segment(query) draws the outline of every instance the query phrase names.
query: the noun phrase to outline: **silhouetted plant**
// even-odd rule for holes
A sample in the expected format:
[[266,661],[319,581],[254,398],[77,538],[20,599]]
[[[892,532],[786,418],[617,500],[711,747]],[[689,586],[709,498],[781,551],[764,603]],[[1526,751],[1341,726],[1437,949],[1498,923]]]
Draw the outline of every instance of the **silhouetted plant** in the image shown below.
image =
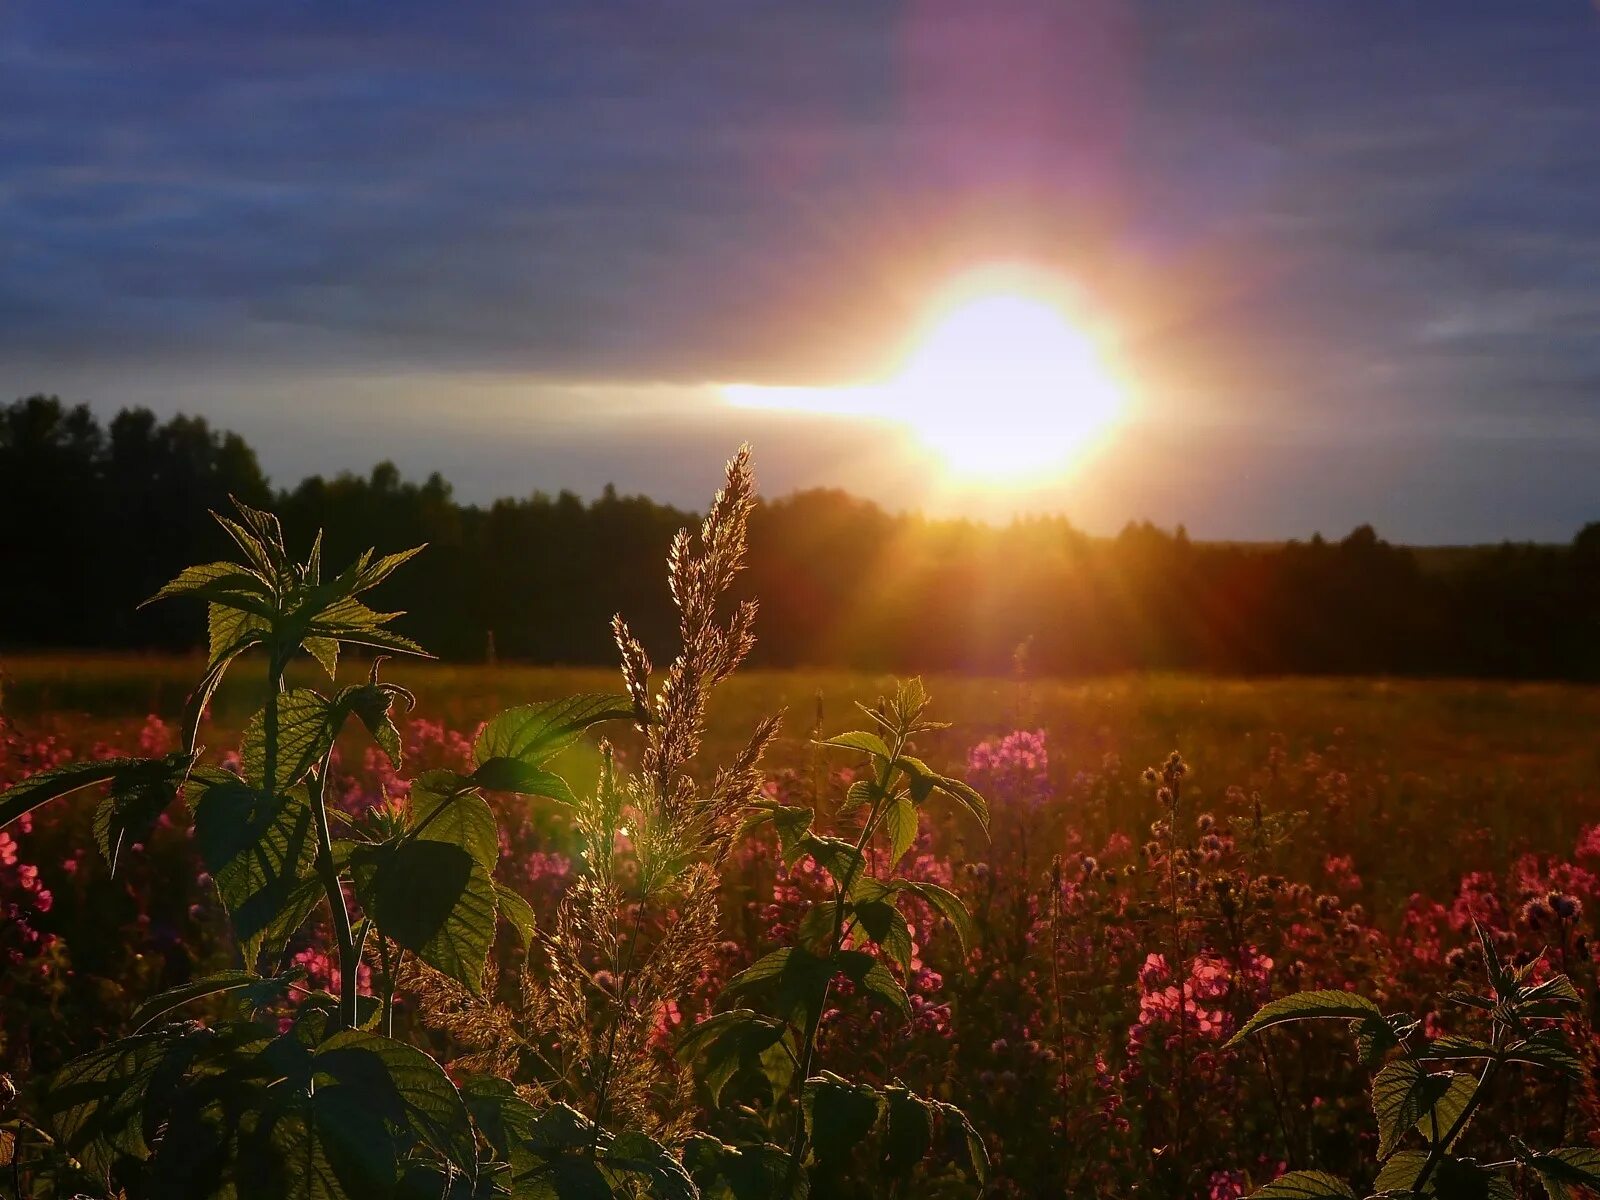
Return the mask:
[[[813,832],[813,812],[761,803],[760,758],[777,731],[776,717],[759,721],[745,748],[703,784],[692,773],[712,690],[738,667],[753,642],[754,603],[718,612],[742,563],[754,489],[747,450],[738,453],[698,535],[675,540],[667,569],[683,647],[654,693],[650,658],[620,618],[615,625],[627,694],[584,695],[520,706],[493,717],[475,736],[471,770],[431,769],[357,819],[343,814],[332,792],[336,743],[353,717],[398,769],[402,743],[392,712],[414,697],[379,676],[384,653],[423,653],[360,598],[418,552],[361,557],[324,579],[320,533],[305,561],[291,559],[275,516],[242,503],[218,520],[243,558],[188,568],[155,595],[207,601],[210,653],[182,717],[181,749],[160,757],[81,760],[39,771],[0,794],[0,827],[54,798],[103,784],[92,834],[114,872],[126,846],[146,841],[173,798],[187,800],[200,857],[230,917],[242,964],[151,996],[130,1017],[130,1031],[27,1086],[24,1118],[6,1117],[4,1159],[39,1199],[95,1191],[120,1197],[363,1198],[791,1197],[837,1176],[851,1150],[879,1126],[885,1179],[904,1179],[929,1148],[936,1120],[958,1126],[979,1183],[986,1163],[977,1133],[953,1105],[894,1086],[878,1089],[819,1069],[816,1036],[837,975],[903,1011],[907,995],[887,963],[908,969],[912,947],[898,900],[913,895],[964,928],[965,908],[945,888],[895,878],[894,867],[916,836],[919,806],[942,792],[986,819],[982,798],[908,754],[911,737],[932,727],[918,682],[868,711],[883,732],[845,734],[824,743],[867,753],[874,776],[852,787],[842,815],[863,813],[854,842]],[[832,874],[835,894],[809,917],[798,944],[765,957],[723,989],[724,1001],[769,999],[767,1010],[729,1009],[688,1030],[679,1049],[715,1102],[731,1064],[776,1048],[791,1060],[765,1119],[731,1144],[694,1132],[695,1080],[658,1041],[662,1013],[704,983],[719,936],[718,875],[752,812],[776,825],[786,861],[810,854]],[[493,878],[502,851],[499,823],[483,792],[545,797],[569,808],[584,844],[585,868],[545,930],[525,899]],[[207,706],[227,672],[247,653],[264,661],[262,708],[245,724],[236,770],[202,761],[198,738]],[[593,726],[633,722],[645,747],[636,770],[625,773],[608,746],[596,789],[580,797],[548,764]],[[336,994],[307,990],[286,949],[322,908],[336,953]],[[428,1052],[393,1037],[397,990],[423,1001],[422,1019],[469,1048],[447,1071]],[[335,689],[288,686],[290,662],[307,654],[335,681],[343,646],[379,652],[364,682]],[[519,937],[527,957],[513,988],[490,954],[501,920]],[[206,1023],[179,1015],[200,1000],[236,1015]],[[874,867],[867,855],[880,833],[889,854]],[[364,971],[381,994],[362,994]]]
[[[1506,1130],[1494,1131],[1505,1156],[1490,1162],[1462,1154],[1462,1141],[1473,1119],[1510,1066],[1523,1066],[1573,1077],[1583,1075],[1583,1063],[1561,1026],[1582,1004],[1581,996],[1564,973],[1535,978],[1537,958],[1518,968],[1503,962],[1488,931],[1475,926],[1488,985],[1487,995],[1458,990],[1444,998],[1477,1017],[1484,1028],[1482,1036],[1446,1035],[1429,1039],[1420,1034],[1422,1023],[1409,1013],[1384,1013],[1374,1001],[1349,991],[1323,990],[1292,994],[1267,1003],[1231,1038],[1230,1046],[1277,1025],[1309,1019],[1337,1019],[1348,1022],[1361,1063],[1372,1069],[1371,1106],[1377,1121],[1379,1168],[1370,1193],[1374,1199],[1438,1196],[1443,1200],[1513,1200],[1517,1175],[1537,1178],[1552,1200],[1571,1200],[1582,1191],[1600,1188],[1600,1149],[1585,1145],[1536,1150]],[[1342,1179],[1322,1171],[1297,1169],[1251,1193],[1263,1200],[1356,1200],[1358,1192]]]

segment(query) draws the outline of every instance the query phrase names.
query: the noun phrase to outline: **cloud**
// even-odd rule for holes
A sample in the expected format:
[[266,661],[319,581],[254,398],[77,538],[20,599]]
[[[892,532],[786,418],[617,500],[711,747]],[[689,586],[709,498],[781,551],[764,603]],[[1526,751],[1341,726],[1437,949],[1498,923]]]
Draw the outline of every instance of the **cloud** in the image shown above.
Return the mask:
[[[1393,3],[1172,5],[1018,0],[798,5],[733,0],[567,5],[314,4],[17,0],[0,17],[0,369],[13,378],[240,377],[264,392],[315,375],[325,396],[351,375],[497,375],[565,384],[833,383],[872,373],[937,281],[978,257],[1031,257],[1079,277],[1118,327],[1153,419],[1319,429],[1339,419],[1481,439],[1524,417],[1589,438],[1600,375],[1599,313],[1600,28],[1585,5]],[[574,402],[560,389],[541,393],[546,415]]]

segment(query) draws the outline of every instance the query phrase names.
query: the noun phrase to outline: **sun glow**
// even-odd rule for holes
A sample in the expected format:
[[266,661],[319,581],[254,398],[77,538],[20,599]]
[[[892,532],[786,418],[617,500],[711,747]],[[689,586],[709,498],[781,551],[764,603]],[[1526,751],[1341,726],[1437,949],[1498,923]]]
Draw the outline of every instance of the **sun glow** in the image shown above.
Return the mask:
[[1060,287],[988,273],[960,282],[937,304],[914,338],[898,369],[883,384],[835,388],[780,388],[734,385],[722,389],[726,400],[740,406],[849,415],[892,422],[904,426],[943,460],[950,474],[993,482],[1023,481],[1064,470],[1109,431],[1124,409],[1124,390],[1106,366],[1097,343],[1068,317],[1068,299]]

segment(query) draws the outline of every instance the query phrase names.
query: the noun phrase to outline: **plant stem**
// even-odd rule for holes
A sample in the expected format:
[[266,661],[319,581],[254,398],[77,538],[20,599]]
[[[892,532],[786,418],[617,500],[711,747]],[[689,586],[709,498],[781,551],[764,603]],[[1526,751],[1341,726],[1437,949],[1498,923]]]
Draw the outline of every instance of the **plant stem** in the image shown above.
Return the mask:
[[318,840],[316,868],[326,894],[340,958],[340,985],[339,1024],[341,1028],[355,1028],[359,1024],[358,1011],[360,953],[352,928],[338,869],[335,862],[327,809],[326,793],[333,749],[330,745],[320,765],[314,786],[309,791]]
[[[905,734],[900,732],[896,738],[890,757],[884,764],[878,779],[878,798],[855,845],[856,855],[848,865],[845,880],[835,880],[834,927],[829,960],[836,958],[845,936],[844,903],[853,886],[867,846],[890,799],[890,789],[896,764],[905,746]],[[803,1089],[815,1063],[816,1043],[822,1017],[831,991],[832,973],[822,986],[816,1005],[808,1015],[803,1054],[797,1074],[797,1092],[794,1125],[790,1143],[784,1195],[791,1194],[806,1148],[805,1116],[803,1100]]]

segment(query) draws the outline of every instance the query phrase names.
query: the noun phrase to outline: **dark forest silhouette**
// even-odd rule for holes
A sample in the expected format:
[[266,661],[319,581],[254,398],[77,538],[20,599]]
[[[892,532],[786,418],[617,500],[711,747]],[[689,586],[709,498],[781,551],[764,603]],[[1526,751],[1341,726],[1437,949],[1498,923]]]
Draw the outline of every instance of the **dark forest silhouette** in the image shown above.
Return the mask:
[[[752,522],[752,564],[742,587],[762,600],[756,660],[765,664],[1007,672],[1024,644],[1030,668],[1042,674],[1153,668],[1238,673],[1369,673],[1600,678],[1600,524],[1589,525],[1567,546],[1512,544],[1446,553],[1390,545],[1365,525],[1342,539],[1263,545],[1210,544],[1136,523],[1114,538],[1091,538],[1060,517],[1024,519],[1003,527],[894,514],[839,491],[816,490],[761,504]],[[659,566],[673,533],[694,514],[610,489],[591,503],[569,493],[459,505],[441,476],[410,483],[388,462],[364,476],[311,477],[289,491],[274,491],[246,442],[190,416],[159,422],[148,410],[124,410],[104,426],[85,408],[35,396],[0,411],[0,647],[196,649],[192,612],[135,608],[186,563],[225,556],[229,549],[206,512],[234,494],[249,504],[275,507],[299,548],[319,526],[329,531],[328,557],[339,562],[363,548],[431,544],[423,564],[385,585],[384,605],[408,610],[401,627],[444,658],[479,661],[492,643],[501,657],[536,663],[613,663],[608,618],[624,610],[646,643],[668,644],[673,625]]]

